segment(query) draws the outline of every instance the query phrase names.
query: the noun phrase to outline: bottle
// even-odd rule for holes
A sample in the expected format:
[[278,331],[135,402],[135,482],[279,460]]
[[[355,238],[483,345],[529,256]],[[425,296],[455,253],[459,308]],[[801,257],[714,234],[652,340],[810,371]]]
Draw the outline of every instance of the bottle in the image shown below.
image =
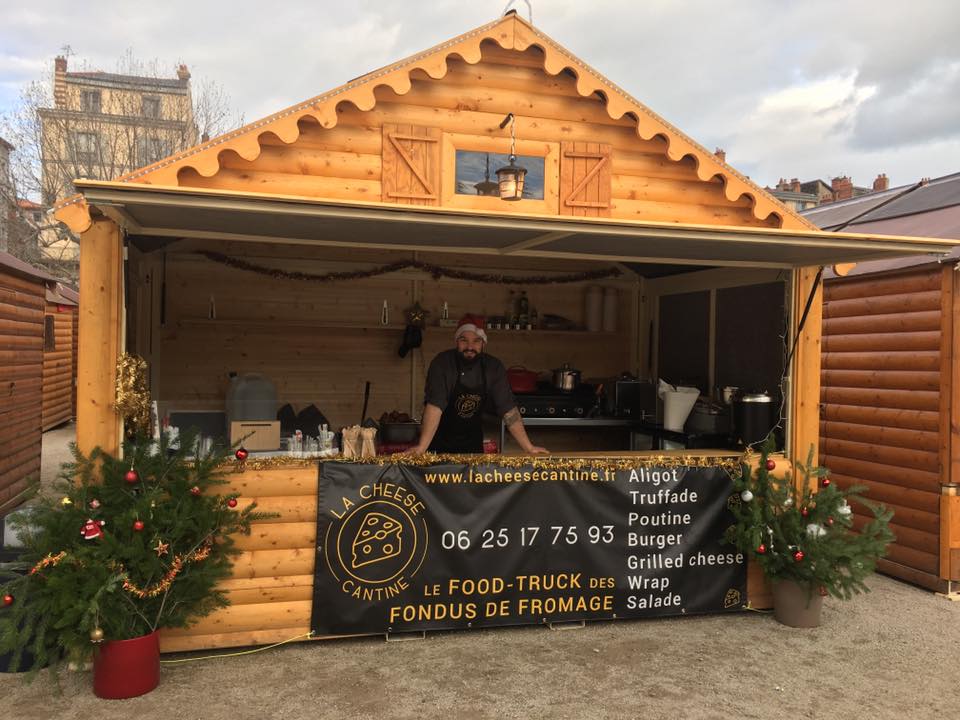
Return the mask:
[[536,329],[539,324],[539,316],[536,307],[531,307],[530,312],[529,324],[532,329]]
[[509,291],[508,299],[504,316],[505,318],[505,325],[506,329],[511,329],[515,321],[514,319],[516,312],[515,306],[516,304],[516,296],[514,290]]
[[522,291],[517,302],[518,310],[518,321],[523,328],[525,328],[529,321],[529,300],[526,295],[526,291]]

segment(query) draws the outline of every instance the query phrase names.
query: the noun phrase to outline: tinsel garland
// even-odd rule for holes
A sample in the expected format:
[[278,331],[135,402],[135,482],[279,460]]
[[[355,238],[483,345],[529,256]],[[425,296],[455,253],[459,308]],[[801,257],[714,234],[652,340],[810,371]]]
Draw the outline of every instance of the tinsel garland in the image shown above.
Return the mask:
[[184,564],[188,562],[199,562],[207,558],[210,553],[210,547],[206,545],[185,556],[175,556],[172,561],[170,569],[161,580],[152,586],[141,588],[130,582],[126,570],[122,571],[124,579],[123,584],[124,590],[142,599],[160,595],[168,589],[182,569]]
[[[175,556],[171,562],[170,568],[161,580],[151,586],[142,589],[130,581],[128,572],[122,564],[117,563],[115,567],[123,579],[122,589],[142,599],[158,596],[167,590],[182,570],[185,563],[202,561],[209,557],[211,550],[209,544],[204,546],[184,556]],[[53,567],[69,556],[65,550],[55,555],[49,554],[36,564],[28,573],[32,575],[47,567]]]
[[114,405],[116,411],[125,421],[131,425],[135,433],[147,434],[149,430],[150,414],[150,395],[147,383],[147,362],[137,355],[133,355],[123,352],[117,360],[116,373],[115,398]]
[[616,268],[601,269],[557,276],[525,276],[479,273],[447,268],[430,263],[413,260],[403,260],[369,270],[346,271],[317,274],[294,271],[289,271],[257,265],[237,258],[210,251],[203,251],[199,254],[214,262],[237,269],[269,276],[276,279],[318,282],[331,282],[369,278],[412,268],[426,272],[436,279],[443,277],[485,283],[523,285],[539,285],[572,283],[596,280],[618,276],[622,273]]
[[399,464],[416,467],[444,464],[465,465],[469,466],[492,465],[511,469],[524,468],[568,470],[599,469],[614,471],[630,470],[641,467],[720,467],[729,473],[739,473],[741,456],[657,455],[649,456],[561,457],[540,455],[524,456],[489,454],[435,454],[427,453],[420,455],[399,454],[378,456],[370,458],[347,458],[340,457],[300,459],[282,456],[225,462],[226,466],[232,465],[235,472],[267,470],[294,467],[315,467],[318,462],[332,461],[358,464],[387,465]]

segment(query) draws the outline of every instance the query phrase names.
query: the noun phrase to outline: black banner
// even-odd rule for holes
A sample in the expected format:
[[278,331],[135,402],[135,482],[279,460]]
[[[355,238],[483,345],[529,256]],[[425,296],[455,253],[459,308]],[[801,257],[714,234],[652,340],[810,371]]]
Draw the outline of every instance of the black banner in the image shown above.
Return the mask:
[[746,565],[743,556],[719,541],[733,520],[726,506],[733,487],[723,467],[647,467],[616,469],[565,466],[561,458],[554,469],[548,459],[526,467],[447,465],[420,466],[322,462],[319,481],[317,557],[311,627],[320,635],[499,626],[582,620],[649,617],[740,610],[746,600]]

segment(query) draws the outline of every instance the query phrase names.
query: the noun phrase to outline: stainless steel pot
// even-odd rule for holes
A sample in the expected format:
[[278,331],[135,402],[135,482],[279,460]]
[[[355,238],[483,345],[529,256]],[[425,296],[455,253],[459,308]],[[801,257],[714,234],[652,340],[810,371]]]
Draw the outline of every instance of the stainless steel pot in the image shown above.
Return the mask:
[[567,362],[560,368],[553,370],[553,384],[556,389],[565,392],[570,392],[574,390],[579,386],[581,379],[581,373],[578,369],[573,369]]

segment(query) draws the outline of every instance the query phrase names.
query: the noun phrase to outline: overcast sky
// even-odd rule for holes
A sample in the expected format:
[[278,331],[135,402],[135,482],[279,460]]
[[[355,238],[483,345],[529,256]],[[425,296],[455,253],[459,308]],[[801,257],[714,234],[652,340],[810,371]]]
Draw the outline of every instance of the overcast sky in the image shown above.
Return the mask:
[[[870,185],[878,172],[886,172],[894,186],[960,171],[960,3],[953,0],[806,0],[799,2],[752,0],[533,0],[534,25],[709,149],[724,147],[729,163],[761,184],[774,184],[779,177],[809,179],[849,174],[857,185]],[[158,59],[172,70],[178,61],[189,65],[195,82],[205,77],[220,83],[249,122],[500,17],[507,0],[432,0],[428,2],[293,0],[217,2],[170,0],[155,3],[97,0],[6,0],[0,30],[0,112],[11,110],[24,83],[51,77],[53,57],[65,46],[72,48],[71,69],[86,63],[91,69],[114,70],[117,58],[130,48],[139,59]],[[528,6],[521,0],[515,4],[526,18]]]

